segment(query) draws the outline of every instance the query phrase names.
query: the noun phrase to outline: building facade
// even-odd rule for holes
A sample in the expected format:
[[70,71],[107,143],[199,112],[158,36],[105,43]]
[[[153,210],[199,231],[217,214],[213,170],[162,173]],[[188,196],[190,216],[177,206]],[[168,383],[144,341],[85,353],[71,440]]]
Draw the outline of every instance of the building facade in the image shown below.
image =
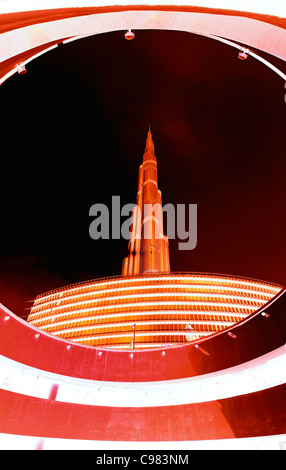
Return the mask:
[[137,200],[134,210],[128,248],[130,252],[123,262],[122,276],[89,281],[61,288],[38,296],[34,301],[28,320],[34,326],[60,337],[86,345],[117,348],[145,348],[164,347],[194,341],[227,328],[244,319],[268,302],[281,290],[281,286],[263,282],[226,276],[190,273],[171,273],[168,240],[163,229],[162,195],[158,187],[157,162],[152,135],[149,127],[142,164],[139,169]]
[[[240,449],[286,449],[286,351],[286,290],[280,286],[260,281],[220,275],[196,273],[174,273],[170,271],[168,244],[161,222],[161,195],[158,189],[154,144],[149,130],[142,166],[139,171],[137,203],[159,204],[159,211],[136,211],[129,244],[129,253],[123,263],[122,276],[88,281],[63,287],[40,295],[35,299],[27,323],[0,304],[0,449],[116,449],[122,452],[127,449],[145,450]],[[154,237],[158,226],[159,238]]]
[[[66,287],[39,296],[35,301],[30,322],[25,322],[0,303],[0,449],[117,449],[122,452],[127,449],[154,449],[178,450],[208,449],[286,449],[286,348],[286,290],[264,282],[218,276],[156,272],[143,273],[137,246],[131,249],[124,267],[124,276],[112,279],[99,280]],[[0,2],[1,19],[0,84],[22,69],[33,59],[67,41],[105,32],[134,29],[170,29],[197,34],[234,46],[243,53],[245,45],[286,61],[285,39],[286,35],[285,10],[281,2],[229,2],[227,11],[219,0],[213,9],[207,1],[196,7],[192,1],[176,7],[168,2],[158,1],[156,6],[147,1],[138,1],[135,6],[93,1],[81,6],[70,0],[55,2],[48,0],[40,4],[30,1]],[[235,322],[227,327],[193,339],[194,331],[198,334],[198,317],[187,318],[179,338],[169,347],[170,338],[159,338],[155,329],[146,342],[139,335],[138,318],[127,327],[128,336],[92,344],[92,336],[105,335],[103,331],[83,332],[87,325],[82,323],[67,325],[65,321],[86,321],[93,308],[95,317],[101,308],[113,309],[113,300],[120,312],[129,307],[134,316],[134,308],[123,295],[145,294],[144,303],[151,302],[150,293],[159,292],[163,286],[164,301],[177,303],[168,309],[166,303],[161,309],[161,315],[178,313],[181,306],[191,315],[196,300],[190,294],[200,295],[200,315],[208,310],[213,319],[200,317],[201,321],[220,320],[212,315],[228,314],[225,320]],[[129,333],[129,326],[135,324],[135,347],[132,351],[116,348],[131,345],[134,329]],[[144,317],[150,311],[156,310],[163,297],[157,297],[155,305],[144,306]],[[148,243],[149,268],[157,263]],[[43,327],[53,329],[53,334],[32,324],[43,320]],[[103,305],[99,304],[99,290],[104,291]],[[116,288],[122,289],[116,298],[111,299]],[[153,347],[139,348],[141,339],[145,347],[149,341]],[[113,317],[107,319],[107,324],[115,322]],[[63,331],[78,327],[79,331]],[[186,295],[186,284],[189,298],[179,298]],[[136,311],[141,311],[136,299]],[[130,321],[126,316],[121,321]],[[100,325],[105,324],[101,316]]]

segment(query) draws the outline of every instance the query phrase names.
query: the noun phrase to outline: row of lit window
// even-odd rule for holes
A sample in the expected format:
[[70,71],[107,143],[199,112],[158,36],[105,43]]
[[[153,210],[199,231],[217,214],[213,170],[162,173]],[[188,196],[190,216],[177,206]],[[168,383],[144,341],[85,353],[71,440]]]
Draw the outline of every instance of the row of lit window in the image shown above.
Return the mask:
[[245,288],[250,290],[254,289],[275,294],[281,290],[280,286],[273,285],[265,283],[253,281],[244,280],[233,278],[210,276],[203,275],[199,276],[194,276],[190,275],[180,276],[173,275],[169,276],[162,276],[143,277],[145,276],[127,278],[119,277],[110,279],[106,282],[98,280],[92,283],[88,282],[75,284],[39,295],[35,301],[35,305],[45,302],[59,299],[67,295],[79,294],[87,292],[92,292],[113,288],[132,287],[140,284],[146,286],[150,283],[154,285],[154,280],[158,286],[166,286],[168,281],[180,284],[193,282],[200,283],[204,285],[228,286],[238,288]]
[[32,324],[34,320],[48,317],[52,317],[57,314],[74,313],[75,316],[83,316],[97,313],[101,314],[106,313],[115,313],[132,311],[135,309],[139,311],[145,311],[157,309],[159,310],[166,309],[166,310],[174,308],[174,307],[179,310],[186,310],[186,308],[190,310],[212,310],[230,312],[246,313],[255,311],[260,306],[264,305],[266,302],[260,302],[255,305],[247,303],[241,304],[243,303],[211,302],[202,302],[178,301],[144,302],[137,302],[124,304],[106,305],[103,307],[76,308],[72,309],[70,307],[53,309],[39,313],[31,314],[28,319]]
[[[153,343],[147,342],[142,343],[140,342],[136,343],[136,349],[143,350],[141,349],[146,349],[151,350],[149,349],[167,348],[174,347],[186,343],[186,341],[182,341],[174,342],[176,341],[172,342],[159,342]],[[122,343],[104,345],[104,344],[99,345],[97,344],[93,344],[93,341],[89,339],[89,340],[84,339],[86,340],[82,343],[85,345],[90,346],[96,346],[101,348],[99,349],[126,350],[130,350],[130,343],[126,343],[120,344]],[[81,341],[80,340],[76,342],[78,342],[80,345]],[[74,340],[71,341],[75,342]]]
[[[187,341],[187,336],[185,331],[162,331],[158,332],[154,331],[146,332],[137,332],[135,338],[135,342],[154,341]],[[90,339],[96,344],[107,344],[111,343],[113,344],[125,342],[130,342],[133,338],[133,334],[127,332],[117,333],[97,335],[86,335],[87,340]],[[77,342],[84,342],[85,338],[82,333],[79,338],[71,339],[72,335],[68,333],[56,333],[56,337],[57,336],[68,339],[72,341],[77,340]],[[206,336],[214,333],[214,331],[198,331],[198,337]]]
[[120,313],[91,315],[78,317],[74,311],[72,314],[56,315],[52,317],[47,317],[43,319],[33,321],[33,325],[39,327],[52,324],[59,328],[67,322],[65,321],[73,321],[75,325],[80,324],[93,325],[98,324],[113,323],[125,321],[131,321],[133,322],[143,320],[166,321],[166,320],[183,321],[198,321],[202,320],[217,321],[227,321],[236,322],[245,318],[249,313],[220,313],[212,311],[211,312],[205,311],[196,312],[184,310],[182,311],[174,311],[152,311],[148,312],[144,311],[140,312],[127,312]]
[[[87,293],[83,292],[72,293],[66,292],[64,296],[59,297],[58,294],[53,300],[49,297],[43,297],[37,300],[35,300],[33,306],[36,307],[43,305],[54,304],[65,302],[69,298],[78,298],[80,295],[84,298],[93,298],[103,296],[103,291],[100,292],[96,291],[91,291]],[[244,293],[244,295],[265,296],[270,298],[277,294],[281,289],[279,288],[270,291],[268,290],[253,290],[245,288],[236,288],[235,286],[227,288],[223,287],[219,288],[219,292],[226,292],[229,288],[231,294],[236,295],[239,293]],[[198,293],[202,291],[201,289],[207,290],[209,292],[214,293],[218,291],[215,288],[219,286],[205,286],[205,289],[203,287],[196,289]],[[120,287],[114,291],[120,292],[124,289]],[[129,287],[125,289],[133,293],[135,289],[130,289]],[[169,288],[165,285],[163,289],[160,288],[160,291],[168,289]],[[181,286],[177,288],[182,292],[183,287]],[[111,294],[111,296],[116,295],[118,294],[116,292],[115,294]],[[106,292],[108,293],[108,289]]]
[[[220,302],[228,303],[230,302],[237,305],[252,305],[257,307],[262,305],[267,301],[260,299],[253,299],[246,297],[229,296],[228,294],[218,296],[217,294],[202,294],[198,295],[194,294],[161,293],[155,294],[157,295],[143,294],[137,297],[132,295],[119,296],[115,298],[95,299],[89,302],[75,302],[71,303],[66,306],[56,306],[52,309],[54,313],[58,313],[66,311],[67,307],[70,310],[76,310],[84,308],[103,307],[113,305],[119,306],[123,303],[132,303],[144,300],[147,301],[160,301],[160,299],[164,299],[164,301],[184,301],[189,303],[204,302]],[[45,308],[40,312],[49,314],[52,310]],[[32,309],[29,320],[33,319],[35,314],[33,309]]]
[[[186,321],[172,321],[168,320],[164,321],[149,321],[140,321],[136,323],[136,331],[149,330],[155,331],[166,330],[190,330],[215,331],[224,329],[232,325],[234,322],[226,321],[212,321],[198,320],[190,322]],[[92,325],[87,325],[83,322],[72,322],[66,321],[61,324],[61,328],[57,325],[48,325],[42,328],[44,331],[51,332],[69,332],[69,334],[75,336],[79,334],[100,334],[113,331],[131,331],[134,324],[134,322],[111,323],[98,325],[90,324]]]
[[[177,338],[162,338],[161,341],[157,338],[157,341],[150,342],[150,338],[144,338],[139,338],[135,345],[135,349],[147,349],[168,348],[173,347],[191,342],[185,338],[181,337]],[[98,339],[91,337],[87,337],[80,339],[74,339],[71,341],[88,346],[92,346],[96,347],[119,350],[126,350],[131,348],[131,342],[127,339],[123,342],[113,343],[108,340],[104,340],[98,341]],[[203,334],[193,337],[192,341],[197,340],[206,336],[210,334],[208,332],[207,334]]]
[[[188,343],[191,341],[197,340],[213,334],[212,332],[201,332],[188,339],[184,333],[180,334],[175,333],[161,334],[151,333],[148,336],[146,333],[138,334],[135,339],[135,349],[144,348],[149,348],[168,347],[174,345]],[[90,346],[111,347],[115,349],[130,349],[132,339],[130,335],[126,335],[122,334],[115,337],[112,335],[104,335],[100,337],[91,335],[91,336],[80,337],[71,339],[70,341]]]
[[[96,300],[114,298],[114,297],[118,298],[119,293],[126,292],[129,296],[134,295],[136,296],[148,293],[150,295],[158,293],[158,289],[154,285],[145,287],[139,286],[135,288],[123,287],[125,288],[107,290],[103,291],[90,293],[65,296],[55,301],[50,301],[33,306],[32,309],[33,313],[44,309],[53,308],[60,305],[72,304],[78,302],[86,302],[90,300]],[[171,286],[164,286],[163,293],[181,294],[214,295],[226,295],[238,297],[242,294],[244,298],[252,298],[265,300],[269,300],[273,297],[272,293],[257,291],[252,291],[245,289],[235,289],[228,287],[213,286],[210,288],[207,286],[200,287],[195,285],[179,286],[169,285]]]
[[[156,343],[144,342],[139,342],[135,344],[136,348],[141,350],[144,349],[151,349],[166,348],[175,347],[184,344],[188,341],[180,339],[180,341],[164,342],[160,342],[156,341]],[[94,344],[92,339],[85,337],[83,341],[79,340],[71,340],[74,342],[78,342],[79,344],[83,343],[84,345],[93,346],[98,346],[102,349],[125,350],[130,350],[130,343],[127,342],[122,344],[120,343],[114,344],[110,343],[107,345],[103,344],[97,345],[99,344]],[[194,341],[200,338],[198,337],[194,337]]]

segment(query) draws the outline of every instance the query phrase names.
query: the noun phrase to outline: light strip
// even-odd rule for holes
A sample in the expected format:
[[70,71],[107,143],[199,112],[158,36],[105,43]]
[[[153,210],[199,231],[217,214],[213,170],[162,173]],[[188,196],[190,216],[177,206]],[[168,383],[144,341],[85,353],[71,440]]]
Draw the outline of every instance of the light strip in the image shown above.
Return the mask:
[[249,288],[256,286],[257,288],[266,289],[275,293],[280,291],[282,287],[269,284],[252,281],[240,280],[236,278],[227,278],[216,276],[211,277],[186,275],[187,276],[156,276],[145,278],[147,277],[130,278],[118,277],[117,279],[104,282],[99,280],[90,284],[85,282],[70,288],[68,286],[52,291],[43,294],[37,297],[35,301],[35,304],[47,297],[55,297],[56,300],[60,294],[67,292],[73,292],[79,289],[86,288],[98,287],[122,284],[131,284],[140,283],[144,285],[147,282],[154,281],[155,278],[158,281],[175,281],[173,280],[185,281],[189,279],[196,281],[201,281],[214,283],[221,282],[227,285],[233,284],[237,286],[245,286]]
[[[185,338],[187,334],[188,335],[193,334],[193,332],[182,331],[178,330],[174,331],[174,330],[154,330],[150,331],[144,331],[136,332],[136,337],[139,341],[140,338],[149,337],[166,337],[180,336]],[[112,339],[114,343],[114,339],[115,340],[121,339],[127,339],[130,343],[130,338],[133,337],[133,331],[128,332],[119,332],[107,334],[95,334],[79,338],[76,338],[80,340],[85,339],[88,341],[91,339],[96,341],[99,346],[102,339],[104,344],[107,340]],[[60,337],[67,338],[72,341],[72,336],[71,338],[67,335],[60,331],[58,332],[54,332],[53,335]],[[216,331],[197,331],[196,334],[200,335],[208,335],[212,333],[216,333]],[[65,331],[68,332],[68,330]],[[74,331],[77,332],[77,330]]]
[[[95,305],[102,303],[101,308],[105,308],[105,303],[112,301],[117,303],[119,308],[121,304],[118,300],[136,300],[136,296],[139,300],[150,298],[151,300],[155,298],[166,298],[183,297],[185,301],[186,297],[191,304],[194,298],[195,303],[197,301],[204,300],[209,298],[214,300],[219,299],[216,301],[221,302],[223,298],[228,301],[233,300],[233,306],[238,304],[239,305],[246,301],[248,305],[256,306],[256,304],[263,305],[267,301],[260,299],[253,299],[249,297],[236,296],[224,294],[200,293],[179,293],[167,292],[168,293],[159,292],[157,293],[149,293],[151,294],[140,293],[139,295],[133,294],[100,298],[92,299],[91,300],[74,302],[57,306],[57,305],[52,308],[53,312],[56,312],[64,308],[72,308],[76,306],[82,306],[91,303]],[[50,309],[45,308],[40,312],[44,313],[45,312],[50,313]]]
[[[136,407],[141,408],[159,406],[172,406],[213,401],[253,393],[281,385],[286,383],[286,351],[284,346],[254,360],[220,371],[190,378],[150,382],[109,382],[74,378],[43,371],[0,356],[0,387],[11,392],[47,399],[50,393],[51,387],[55,384],[59,385],[56,401],[86,405],[115,407]],[[155,354],[161,354],[161,361],[168,360],[168,348],[164,355],[161,351]],[[134,353],[130,352],[129,360],[133,361]]]
[[[184,291],[190,289],[194,291],[198,288],[198,292],[189,292],[200,294],[199,290],[209,291],[211,290],[217,291],[222,294],[224,290],[232,293],[236,292],[241,293],[248,293],[252,297],[256,296],[261,297],[265,297],[269,298],[269,300],[273,297],[273,293],[258,291],[254,291],[247,289],[237,288],[226,286],[212,286],[197,284],[182,284],[184,285],[176,284],[165,284],[159,286],[161,291],[168,289],[180,289],[179,294],[190,293]],[[79,297],[87,297],[86,301],[90,301],[98,296],[98,298],[104,298],[104,293],[124,292],[132,290],[146,291],[154,289],[158,289],[158,285],[154,284],[149,284],[146,286],[121,287],[113,289],[107,289],[81,293],[61,297],[57,300],[51,300],[47,302],[36,305],[32,307],[31,312],[34,313],[34,309],[39,309],[43,304],[47,308],[51,304],[63,302],[62,306],[66,304],[68,299],[75,299]],[[279,291],[277,288],[277,292]]]
[[[94,450],[107,451],[114,450],[125,451],[134,450],[138,453],[139,450],[172,450],[184,450],[188,451],[193,450],[286,450],[286,434],[263,436],[244,438],[236,438],[190,441],[121,441],[99,440],[86,440],[48,437],[11,434],[0,433],[0,450],[33,450],[38,448],[40,442],[42,450]],[[178,459],[182,456],[178,454]],[[183,462],[185,457],[182,457]]]
[[[160,311],[158,310],[150,311],[144,310],[146,311],[135,311],[104,314],[81,316],[79,319],[77,311],[66,314],[58,314],[52,317],[44,317],[37,320],[34,320],[30,323],[42,329],[45,325],[50,326],[59,326],[67,321],[70,322],[76,322],[80,321],[85,322],[96,321],[96,324],[107,319],[118,319],[117,322],[121,322],[125,317],[134,317],[133,324],[136,322],[135,316],[140,316],[144,318],[151,317],[155,318],[161,316],[176,315],[179,320],[186,316],[189,323],[190,323],[196,320],[191,318],[191,316],[201,316],[202,318],[205,316],[212,317],[218,321],[227,321],[226,318],[230,317],[236,319],[235,322],[239,321],[247,317],[250,313],[240,313],[203,310],[170,310]],[[162,321],[159,317],[158,321]],[[217,317],[222,317],[221,320]]]
[[[92,307],[81,309],[76,310],[77,313],[87,312],[102,311],[103,309],[108,310],[113,310],[120,307],[120,309],[133,307],[156,306],[154,305],[161,306],[165,305],[174,306],[181,306],[185,305],[192,306],[205,306],[216,307],[235,308],[238,312],[234,313],[239,313],[240,309],[243,310],[255,311],[258,307],[253,306],[244,304],[238,304],[215,302],[199,302],[191,301],[193,302],[179,301],[174,302],[170,301],[163,301],[157,302],[152,301],[148,302],[136,302],[124,304],[116,305],[109,305],[98,307]],[[54,317],[49,310],[50,315],[45,316],[47,317]],[[44,318],[43,312],[39,318]],[[33,324],[33,319],[29,322]],[[67,312],[61,312],[64,314]]]
[[[133,333],[131,329],[133,324],[136,323],[136,328],[140,328],[140,326],[153,325],[158,326],[158,329],[152,331],[157,334],[161,333],[159,327],[162,326],[168,327],[168,325],[174,325],[178,326],[183,325],[187,326],[189,324],[205,326],[222,326],[225,328],[232,325],[234,322],[230,321],[202,320],[153,320],[139,321],[131,320],[127,322],[120,322],[100,324],[98,323],[91,325],[80,325],[72,327],[71,323],[78,323],[80,320],[75,320],[71,321],[67,320],[56,324],[51,324],[40,327],[43,331],[51,331],[56,330],[59,326],[63,326],[67,325],[68,328],[61,329],[58,333],[74,332],[78,332],[85,331],[86,335],[89,330],[99,329],[97,330],[116,329],[120,329],[122,332],[122,328],[126,327],[130,327],[130,331],[133,335]],[[192,330],[189,330],[184,332],[187,334],[191,334]],[[178,330],[172,330],[174,332]],[[101,334],[99,330],[98,334]]]
[[[101,342],[99,341],[100,337],[93,335],[80,337],[66,338],[70,341],[85,345],[93,346],[99,348],[99,347],[108,350],[110,344],[111,344],[113,349],[116,349],[117,344],[113,340],[120,338],[126,340],[118,343],[119,349],[130,349],[130,342],[133,336],[121,335],[115,336],[111,335],[103,337],[103,341]],[[157,349],[163,340],[165,344],[168,343],[172,345],[176,343],[177,345],[188,344],[190,341],[185,338],[183,334],[175,334],[171,335],[163,331],[161,335],[157,334],[140,334],[140,338],[148,337],[153,341],[153,345],[152,349]],[[191,335],[195,338],[192,341],[196,341],[197,340],[215,333],[216,332],[210,331],[202,331],[198,332],[195,332]],[[135,343],[136,349],[145,349],[145,341],[139,341],[139,338],[137,336],[137,342]],[[180,342],[177,338],[174,342],[174,336],[179,336],[183,339]],[[159,342],[155,341],[151,338],[157,338],[161,337]],[[110,338],[113,342],[109,343]],[[56,336],[61,337],[58,333]],[[124,345],[124,348],[121,346]]]

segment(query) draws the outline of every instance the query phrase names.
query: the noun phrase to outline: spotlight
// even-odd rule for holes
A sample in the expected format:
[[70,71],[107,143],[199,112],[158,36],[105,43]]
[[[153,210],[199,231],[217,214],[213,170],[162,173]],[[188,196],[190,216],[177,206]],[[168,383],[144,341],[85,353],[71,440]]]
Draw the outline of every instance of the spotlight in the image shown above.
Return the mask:
[[247,59],[249,54],[249,50],[247,49],[242,48],[239,52],[238,57],[241,60],[245,60]]
[[18,74],[22,75],[26,73],[27,71],[27,70],[24,63],[19,63],[21,64],[17,64],[16,66]]
[[135,36],[135,33],[130,30],[132,29],[129,29],[125,34],[125,39],[129,40],[133,40]]
[[228,335],[234,339],[238,338],[237,337],[236,335],[231,332],[228,332]]

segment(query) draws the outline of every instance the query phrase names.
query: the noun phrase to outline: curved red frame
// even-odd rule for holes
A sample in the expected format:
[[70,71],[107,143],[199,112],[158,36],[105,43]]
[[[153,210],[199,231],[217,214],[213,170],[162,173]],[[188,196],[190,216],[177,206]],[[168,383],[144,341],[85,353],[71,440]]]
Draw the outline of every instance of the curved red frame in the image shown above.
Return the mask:
[[[205,374],[231,367],[258,357],[285,344],[286,340],[286,289],[284,289],[259,310],[234,326],[196,342],[181,346],[152,350],[117,351],[81,345],[62,339],[57,338],[34,327],[10,312],[4,307],[0,307],[0,354],[14,360],[39,369],[68,376],[96,380],[124,382],[133,382],[177,379]],[[261,315],[265,310],[269,316]]]

